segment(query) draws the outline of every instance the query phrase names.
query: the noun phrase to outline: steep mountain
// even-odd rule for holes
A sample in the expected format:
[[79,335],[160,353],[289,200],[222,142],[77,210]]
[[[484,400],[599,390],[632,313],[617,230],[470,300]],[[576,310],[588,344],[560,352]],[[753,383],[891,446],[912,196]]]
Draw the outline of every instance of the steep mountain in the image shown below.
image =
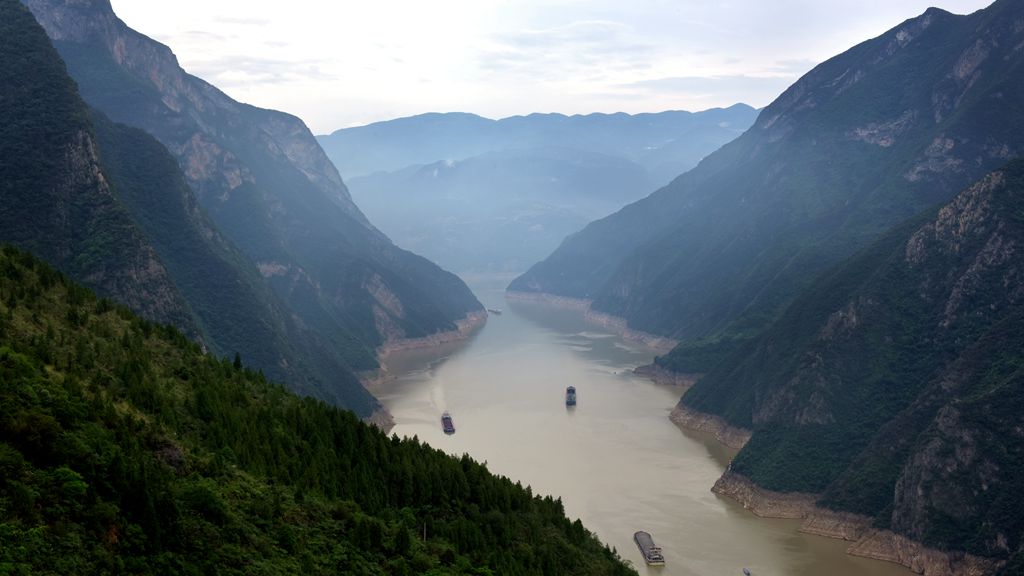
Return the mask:
[[304,124],[294,116],[241,104],[201,80],[182,71],[170,49],[132,30],[116,17],[106,0],[25,0],[62,55],[85,100],[115,121],[140,128],[156,137],[173,154],[201,204],[219,230],[251,260],[282,301],[291,320],[337,352],[352,370],[376,368],[373,350],[388,341],[429,336],[456,329],[459,322],[483,309],[460,280],[424,259],[397,248],[368,222],[349,197],[343,182]]
[[336,343],[326,343],[314,332],[297,325],[260,275],[254,264],[220,233],[199,205],[175,159],[164,146],[142,130],[114,123],[98,112],[93,112],[92,119],[102,165],[118,200],[126,208],[164,263],[190,310],[204,342],[210,352],[222,356],[237,354],[272,378],[288,382],[293,390],[348,407],[363,415],[370,413],[378,406],[348,367]]
[[3,156],[3,240],[34,251],[64,271],[151,318],[180,326],[216,355],[238,354],[273,377],[290,382],[295,390],[347,406],[366,416],[378,405],[363,388],[336,349],[294,323],[251,262],[218,232],[199,206],[176,161],[160,143],[143,131],[114,123],[86,107],[45,33],[28,11],[16,1],[5,5],[4,77],[0,81],[5,93]]
[[97,155],[97,143],[87,109],[59,57],[30,13],[17,2],[3,1],[0,42],[0,240],[33,251],[78,280],[84,282],[105,296],[117,298],[153,320],[171,323],[197,337],[197,328],[186,304],[159,257],[115,195]]
[[758,340],[745,346],[697,382],[682,398],[681,409],[717,415],[732,425],[754,430],[752,437],[733,462],[730,471],[775,491],[817,493],[819,506],[872,518],[874,525],[934,548],[1024,563],[1024,329],[1024,161],[1018,160],[980,180],[940,208],[895,229],[865,250],[817,279]]
[[934,9],[815,67],[760,113],[753,127],[664,188],[567,238],[556,252],[512,283],[509,290],[547,293],[592,300],[592,309],[627,319],[629,327],[683,340],[679,348],[659,363],[680,372],[704,372],[741,343],[764,330],[816,275],[877,239],[884,230],[951,195],[1024,151],[1024,50],[1024,3],[1003,0],[966,17]]
[[622,158],[567,148],[532,148],[490,152],[460,161],[448,160],[388,173],[379,173],[347,180],[353,196],[368,216],[396,242],[455,271],[520,271],[550,253],[565,236],[593,220],[609,214],[653,188],[645,168]]
[[347,179],[379,172],[394,172],[412,165],[422,165],[447,160],[463,160],[486,153],[517,149],[568,148],[622,158],[643,166],[648,172],[652,182],[659,186],[698,163],[702,158],[745,131],[755,119],[757,112],[747,105],[739,104],[726,108],[698,112],[678,111],[630,115],[625,113],[576,115],[536,114],[493,120],[466,113],[426,114],[340,130],[317,138],[327,154]]
[[6,574],[453,574],[627,575],[636,574],[577,521],[566,519],[561,500],[538,496],[465,456],[457,459],[413,440],[391,438],[345,411],[316,400],[295,396],[238,363],[216,359],[169,327],[152,324],[92,294],[29,255],[7,246],[0,248],[0,466],[0,571]]

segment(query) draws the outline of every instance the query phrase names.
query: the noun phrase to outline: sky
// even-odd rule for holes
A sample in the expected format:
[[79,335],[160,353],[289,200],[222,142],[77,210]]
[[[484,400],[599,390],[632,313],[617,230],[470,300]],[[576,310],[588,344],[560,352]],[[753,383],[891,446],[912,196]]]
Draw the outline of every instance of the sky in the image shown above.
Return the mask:
[[813,66],[918,14],[933,5],[961,15],[987,6],[989,0],[495,0],[177,0],[170,2],[111,0],[115,11],[129,26],[172,47],[184,69],[212,83],[237,100],[298,115],[317,133],[427,112],[467,111],[491,118],[531,113],[652,112],[667,110],[701,110],[743,102],[759,108],[766,105]]

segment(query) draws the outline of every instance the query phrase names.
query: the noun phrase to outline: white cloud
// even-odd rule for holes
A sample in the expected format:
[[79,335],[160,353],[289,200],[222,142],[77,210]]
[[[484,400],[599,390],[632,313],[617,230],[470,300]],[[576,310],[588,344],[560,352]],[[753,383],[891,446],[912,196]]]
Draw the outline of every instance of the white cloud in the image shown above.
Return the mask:
[[813,65],[924,11],[933,2],[953,12],[966,13],[985,6],[987,0],[775,0],[731,0],[720,2],[689,0],[411,0],[344,1],[280,0],[181,0],[171,3],[113,0],[114,9],[130,26],[171,46],[184,67],[244,101],[301,115],[317,133],[382,119],[431,111],[469,111],[492,117],[533,112],[634,112],[726,106],[739,101],[762,107]]

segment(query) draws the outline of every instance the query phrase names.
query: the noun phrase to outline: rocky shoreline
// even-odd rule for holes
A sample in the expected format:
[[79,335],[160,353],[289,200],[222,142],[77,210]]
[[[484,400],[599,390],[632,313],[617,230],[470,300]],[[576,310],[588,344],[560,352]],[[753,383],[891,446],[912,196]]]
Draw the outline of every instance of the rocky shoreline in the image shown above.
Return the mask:
[[485,310],[479,310],[468,314],[463,318],[456,321],[456,329],[437,333],[418,338],[405,338],[386,341],[376,349],[378,360],[383,362],[389,354],[399,351],[434,347],[440,345],[465,339],[486,323],[489,313]]
[[[388,370],[386,360],[389,355],[399,351],[428,348],[466,339],[486,323],[488,316],[486,309],[470,313],[456,322],[456,329],[419,338],[389,340],[377,348],[376,352],[380,368],[360,374],[359,379],[365,389],[371,393],[396,377]],[[393,416],[382,406],[363,421],[378,427],[388,434],[395,424]]]
[[[692,410],[680,402],[675,406],[670,414],[671,421],[681,428],[710,434],[719,442],[735,450],[742,449],[751,437],[751,431],[733,426],[720,417]],[[698,374],[686,374],[673,372],[654,364],[637,367],[633,372],[646,377],[659,384],[670,385],[680,388],[680,395],[684,394],[702,375]]]
[[735,500],[758,517],[773,518],[804,519],[799,531],[807,533],[851,542],[846,552],[852,555],[896,563],[924,576],[982,576],[994,574],[1001,567],[1001,563],[961,552],[949,552],[932,549],[891,531],[874,528],[870,518],[850,513],[837,512],[817,506],[818,495],[805,493],[784,493],[768,490],[757,485],[746,477],[727,470],[715,484],[711,491]]
[[743,448],[750,439],[752,433],[748,430],[733,426],[720,417],[694,410],[680,403],[675,406],[670,414],[671,421],[682,428],[708,433],[713,436],[719,442],[733,449],[739,450]]
[[659,384],[672,386],[680,388],[680,393],[685,393],[703,374],[687,374],[674,372],[666,369],[656,364],[649,364],[635,368],[634,373],[638,375],[646,377]]
[[668,352],[677,345],[678,341],[671,338],[629,328],[625,319],[620,317],[597,311],[591,308],[592,300],[567,297],[544,293],[506,291],[506,300],[512,301],[535,302],[556,306],[560,308],[581,311],[587,321],[613,331],[625,339],[642,344],[661,352]]
[[[784,493],[765,489],[742,475],[726,470],[712,488],[714,493],[733,499],[756,516],[767,518],[803,519],[800,532],[851,542],[846,552],[852,555],[896,563],[924,576],[984,576],[996,573],[1001,566],[998,562],[960,552],[949,552],[932,549],[891,531],[874,528],[871,518],[851,513],[837,512],[817,506],[819,495],[807,493]],[[742,449],[751,437],[751,431],[731,425],[720,417],[691,409],[680,403],[671,412],[670,419],[681,428],[703,432],[713,435],[717,441],[733,449]],[[638,367],[634,372],[656,382],[681,387],[683,394],[701,375],[675,373],[654,364]]]

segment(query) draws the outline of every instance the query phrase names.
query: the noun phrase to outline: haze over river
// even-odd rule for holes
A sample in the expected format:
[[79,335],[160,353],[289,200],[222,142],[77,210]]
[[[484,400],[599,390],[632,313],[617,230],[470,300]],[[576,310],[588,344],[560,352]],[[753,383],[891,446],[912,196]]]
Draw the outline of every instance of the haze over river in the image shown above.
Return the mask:
[[[634,367],[651,362],[655,352],[585,322],[581,313],[536,303],[505,302],[503,290],[509,278],[467,278],[484,306],[504,310],[468,341],[438,349],[395,353],[386,362],[398,378],[373,390],[395,418],[394,434],[417,437],[450,453],[486,461],[490,470],[532,486],[535,493],[561,496],[569,518],[578,518],[604,542],[614,547],[643,574],[719,576],[741,574],[745,566],[756,576],[906,576],[912,573],[894,564],[848,556],[843,552],[849,543],[798,533],[799,520],[758,519],[733,501],[709,491],[734,453],[709,437],[680,430],[667,418],[681,391],[631,374]],[[647,530],[664,550],[668,565],[662,568],[647,568],[631,537],[636,530]],[[452,413],[457,432],[449,437],[441,431],[440,416],[445,409]],[[568,410],[563,402],[566,386],[578,388],[578,406]]]

